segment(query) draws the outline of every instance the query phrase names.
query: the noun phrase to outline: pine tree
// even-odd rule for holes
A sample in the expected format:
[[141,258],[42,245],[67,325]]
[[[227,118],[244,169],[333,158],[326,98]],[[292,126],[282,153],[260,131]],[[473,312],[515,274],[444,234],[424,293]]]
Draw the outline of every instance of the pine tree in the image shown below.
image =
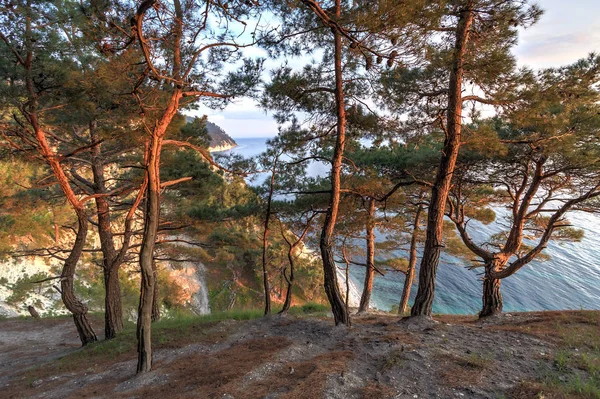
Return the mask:
[[[514,274],[541,254],[551,240],[579,240],[583,231],[571,228],[566,218],[568,212],[577,209],[595,209],[594,198],[600,197],[600,175],[598,169],[598,148],[594,138],[600,125],[597,83],[600,77],[600,59],[593,55],[568,67],[540,71],[535,79],[523,88],[523,102],[495,120],[476,122],[467,138],[467,148],[460,160],[449,200],[448,216],[455,224],[465,245],[480,258],[485,271],[483,282],[483,306],[479,316],[486,317],[501,313],[503,304],[500,288],[501,280]],[[470,218],[491,221],[495,215],[489,207],[499,201],[509,212],[507,228],[489,238],[488,243],[475,243],[469,235],[468,222]]]
[[[428,208],[427,236],[420,268],[418,293],[410,314],[414,316],[431,316],[435,287],[435,279],[440,253],[443,247],[443,223],[446,203],[457,158],[460,149],[464,107],[468,104],[479,103],[497,105],[505,105],[515,100],[512,90],[520,80],[520,75],[514,72],[515,64],[509,48],[515,43],[518,26],[527,26],[536,21],[540,14],[539,9],[522,1],[465,0],[453,2],[444,1],[431,3],[425,9],[429,19],[419,19],[404,25],[405,29],[413,26],[417,36],[408,35],[408,40],[400,41],[402,59],[415,59],[412,65],[399,65],[383,75],[382,82],[382,103],[387,105],[390,110],[399,112],[408,116],[408,121],[402,124],[409,130],[443,129],[445,137],[436,178],[433,185]],[[484,95],[465,95],[465,88]]]

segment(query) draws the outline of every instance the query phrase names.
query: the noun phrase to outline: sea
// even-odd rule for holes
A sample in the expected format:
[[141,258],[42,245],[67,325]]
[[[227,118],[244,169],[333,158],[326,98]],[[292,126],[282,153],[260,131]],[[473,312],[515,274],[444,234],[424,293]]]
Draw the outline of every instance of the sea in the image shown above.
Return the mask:
[[[584,238],[578,242],[550,242],[545,252],[547,259],[533,261],[514,275],[503,280],[501,289],[504,300],[504,311],[566,310],[600,309],[600,216],[581,212],[572,212],[568,216],[571,223],[576,227],[584,230]],[[447,314],[475,314],[481,309],[481,270],[468,270],[465,260],[446,253],[442,253],[437,274],[433,312]],[[387,311],[399,303],[405,276],[399,272],[388,272],[383,276],[375,275],[371,306],[377,309]],[[266,138],[241,138],[236,140],[239,146],[229,151],[245,157],[259,155],[266,147]],[[474,222],[470,224],[472,238],[477,242],[483,242],[500,229],[499,224],[495,222],[489,225]],[[352,287],[362,287],[365,270],[361,267],[351,267],[350,273]],[[497,221],[501,221],[506,212],[504,208],[497,208]],[[415,299],[418,274],[412,290],[410,304]],[[261,183],[260,178],[249,181],[249,185]]]

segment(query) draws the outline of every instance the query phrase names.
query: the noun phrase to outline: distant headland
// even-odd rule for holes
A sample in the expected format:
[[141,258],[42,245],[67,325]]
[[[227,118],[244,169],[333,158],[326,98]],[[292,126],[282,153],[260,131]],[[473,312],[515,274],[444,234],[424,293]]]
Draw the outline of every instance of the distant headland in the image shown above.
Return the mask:
[[237,147],[238,145],[222,128],[215,124],[207,120],[206,126],[210,139],[209,151],[214,152],[225,151]]

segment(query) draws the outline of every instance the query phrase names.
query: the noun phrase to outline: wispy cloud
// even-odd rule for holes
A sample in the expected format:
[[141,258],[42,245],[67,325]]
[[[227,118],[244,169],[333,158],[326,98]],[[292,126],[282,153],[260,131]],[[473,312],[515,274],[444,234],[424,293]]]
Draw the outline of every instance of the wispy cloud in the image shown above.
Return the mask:
[[591,32],[577,32],[566,34],[538,36],[534,38],[530,38],[520,46],[516,48],[515,53],[520,64],[529,66],[535,68],[542,68],[570,64],[592,52],[596,52],[600,50],[600,26],[592,28]]

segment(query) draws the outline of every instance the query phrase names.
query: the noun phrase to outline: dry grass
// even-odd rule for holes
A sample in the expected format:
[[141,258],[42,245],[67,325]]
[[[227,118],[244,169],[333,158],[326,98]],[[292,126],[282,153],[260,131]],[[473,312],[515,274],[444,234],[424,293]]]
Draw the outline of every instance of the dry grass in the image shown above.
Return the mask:
[[[155,349],[169,349],[154,364],[154,371],[141,377],[134,377],[135,337],[132,330],[114,340],[103,342],[70,352],[64,357],[24,373],[21,379],[2,392],[1,397],[21,397],[40,396],[45,391],[63,391],[74,397],[81,398],[107,395],[111,397],[186,398],[221,398],[228,394],[238,398],[262,398],[273,392],[279,398],[291,399],[320,397],[343,384],[348,370],[355,379],[356,369],[365,371],[367,362],[385,377],[411,371],[416,379],[415,392],[426,395],[432,377],[440,382],[435,389],[458,389],[471,386],[491,392],[490,377],[497,369],[511,367],[511,358],[505,359],[503,350],[488,353],[489,336],[472,349],[471,342],[490,333],[509,351],[515,334],[528,334],[551,344],[525,337],[531,348],[518,352],[527,359],[526,366],[520,365],[519,379],[532,378],[498,397],[521,399],[553,398],[600,399],[600,312],[536,312],[515,314],[511,316],[479,322],[473,316],[448,316],[436,317],[440,322],[462,326],[440,324],[424,331],[409,331],[398,325],[398,316],[368,315],[356,319],[354,332],[347,334],[332,329],[337,337],[327,344],[327,351],[301,352],[303,361],[289,361],[282,357],[292,343],[295,357],[297,348],[311,341],[320,343],[330,333],[318,323],[304,320],[295,328],[296,318],[267,319],[263,322],[251,323],[252,339],[231,342],[230,336],[250,327],[243,323],[191,320],[165,321],[154,329]],[[364,386],[346,384],[345,388],[366,398],[392,398],[402,381],[381,379],[372,373],[360,374]],[[126,373],[104,373],[101,380],[86,379],[86,375],[100,374],[118,364]],[[419,358],[435,366],[423,372]],[[364,355],[384,345],[375,358]],[[43,385],[32,386],[33,380],[43,380]],[[15,323],[15,328],[26,328],[29,324]],[[539,358],[539,348],[543,348],[544,356]],[[128,391],[119,391],[120,387],[126,387]]]
[[468,356],[459,356],[455,354],[445,353],[435,357],[439,362],[439,366],[442,371],[442,376],[447,385],[454,388],[477,385],[482,379],[486,371],[491,368],[493,361],[488,357],[477,354],[472,354]]
[[261,398],[272,392],[277,392],[281,394],[280,398],[285,399],[291,399],[314,398],[322,397],[327,380],[330,376],[339,375],[345,371],[348,363],[354,358],[354,354],[349,351],[332,351],[316,356],[309,360],[301,362],[292,362],[286,363],[284,367],[263,379],[257,380],[242,391],[238,391],[236,397],[253,398]]
[[[175,391],[178,397],[202,398],[221,397],[226,393],[235,393],[240,385],[244,375],[253,369],[271,360],[275,354],[291,343],[284,337],[269,337],[246,341],[236,344],[225,350],[212,354],[196,354],[179,358],[169,364],[156,364],[156,369],[169,376],[168,382],[160,385],[155,384],[133,392],[127,392],[126,398],[132,396],[147,398],[166,398],[171,397]],[[255,398],[251,390],[244,390],[244,397]]]
[[379,383],[371,383],[367,385],[362,389],[362,399],[383,399],[394,398],[396,394],[394,390],[387,386]]

